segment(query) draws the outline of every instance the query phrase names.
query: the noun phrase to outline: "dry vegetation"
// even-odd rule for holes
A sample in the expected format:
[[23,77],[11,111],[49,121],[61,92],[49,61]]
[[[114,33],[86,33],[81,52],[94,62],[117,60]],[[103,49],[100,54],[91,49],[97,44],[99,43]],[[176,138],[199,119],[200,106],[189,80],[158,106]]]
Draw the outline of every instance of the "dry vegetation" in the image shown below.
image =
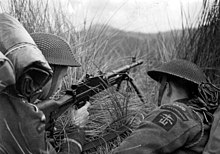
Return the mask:
[[203,8],[199,19],[197,23],[195,24],[198,24],[198,28],[194,29],[193,28],[187,29],[183,32],[184,36],[178,48],[178,55],[180,58],[189,59],[189,60],[194,62],[203,68],[203,69],[207,75],[211,80],[213,82],[218,85],[220,82],[219,77],[220,73],[218,68],[220,63],[219,59],[220,55],[219,48],[219,31],[220,5],[220,1],[218,0],[210,1],[212,0],[204,0]]
[[[106,25],[98,26],[91,24],[89,26],[85,20],[83,30],[78,32],[66,15],[65,10],[59,4],[54,7],[49,6],[48,1],[40,0],[34,2],[31,0],[8,0],[9,4],[7,8],[2,8],[2,10],[9,13],[14,16],[22,23],[29,33],[38,32],[46,32],[58,35],[66,39],[70,44],[77,59],[82,65],[82,67],[69,69],[68,75],[63,81],[63,89],[69,88],[71,84],[76,84],[82,80],[86,74],[97,75],[98,71],[106,72],[132,62],[131,57],[144,60],[144,64],[137,69],[131,70],[131,75],[144,95],[146,103],[144,104],[139,100],[133,89],[129,87],[126,82],[118,93],[113,87],[99,94],[93,99],[90,111],[91,116],[87,128],[87,142],[89,143],[99,138],[105,143],[100,146],[96,146],[96,153],[109,153],[111,149],[118,145],[130,132],[134,128],[138,125],[145,115],[154,108],[156,104],[157,88],[157,84],[146,76],[146,71],[159,64],[174,58],[179,57],[193,61],[206,69],[206,71],[212,79],[217,80],[217,70],[216,68],[219,64],[218,55],[218,33],[218,24],[219,8],[218,4],[208,9],[208,0],[204,5],[205,10],[201,16],[198,30],[189,27],[192,25],[187,25],[187,27],[183,27],[183,31],[172,31],[168,34],[164,33],[160,33],[153,36],[141,34],[127,33],[117,30],[112,29]],[[118,136],[109,142],[104,140],[107,133],[116,131],[126,125],[126,131],[120,136]],[[66,115],[61,117],[59,122],[64,125],[68,119]],[[95,151],[91,149],[83,153],[91,153]],[[213,3],[220,4],[217,0]],[[123,37],[126,33],[127,37]]]

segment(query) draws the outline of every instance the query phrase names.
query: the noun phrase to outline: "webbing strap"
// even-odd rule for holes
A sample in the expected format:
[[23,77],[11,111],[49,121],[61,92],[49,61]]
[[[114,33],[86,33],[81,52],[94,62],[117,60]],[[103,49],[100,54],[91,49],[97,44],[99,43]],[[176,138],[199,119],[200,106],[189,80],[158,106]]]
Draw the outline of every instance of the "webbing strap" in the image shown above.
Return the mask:
[[36,45],[29,43],[21,43],[19,44],[14,46],[9,49],[5,54],[5,56],[7,56],[12,52],[13,52],[18,49],[28,46],[32,46],[37,47]]
[[53,73],[51,86],[48,94],[46,98],[52,97],[50,96],[53,94],[55,86],[57,85],[57,83],[59,76],[60,72],[62,68],[58,67],[54,67]]
[[161,84],[160,87],[158,97],[158,106],[161,106],[161,103],[162,97],[166,87],[167,78],[165,75],[162,79],[161,83],[159,84]]

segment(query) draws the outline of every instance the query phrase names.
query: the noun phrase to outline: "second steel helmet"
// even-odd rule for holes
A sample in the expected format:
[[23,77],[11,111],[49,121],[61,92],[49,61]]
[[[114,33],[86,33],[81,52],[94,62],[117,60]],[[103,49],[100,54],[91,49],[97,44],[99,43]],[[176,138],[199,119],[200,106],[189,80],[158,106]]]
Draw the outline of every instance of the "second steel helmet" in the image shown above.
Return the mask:
[[186,80],[193,83],[198,84],[206,82],[206,77],[202,70],[195,64],[189,61],[184,60],[180,59],[175,59],[177,60],[171,60],[171,61],[164,64],[159,67],[154,69],[147,72],[150,77],[158,82],[160,82],[160,81],[164,75],[169,75],[178,77]]
[[191,87],[193,91],[192,92],[196,89],[194,88],[198,89],[198,86],[197,88],[195,87],[201,84],[206,82],[206,77],[202,70],[195,64],[189,61],[178,59],[175,60],[171,60],[171,61],[164,64],[159,67],[154,69],[147,72],[150,77],[158,82],[162,83],[161,84],[159,91],[158,102],[158,106],[162,105],[161,104],[162,97],[164,92],[166,83],[168,78],[167,79],[168,76],[175,77],[188,81],[190,86],[194,85],[196,86]]
[[74,56],[70,46],[65,40],[60,37],[53,34],[43,33],[32,33],[31,36],[38,47],[42,52],[46,59],[49,63],[50,64],[66,66],[78,67],[80,66],[79,62],[77,62]]

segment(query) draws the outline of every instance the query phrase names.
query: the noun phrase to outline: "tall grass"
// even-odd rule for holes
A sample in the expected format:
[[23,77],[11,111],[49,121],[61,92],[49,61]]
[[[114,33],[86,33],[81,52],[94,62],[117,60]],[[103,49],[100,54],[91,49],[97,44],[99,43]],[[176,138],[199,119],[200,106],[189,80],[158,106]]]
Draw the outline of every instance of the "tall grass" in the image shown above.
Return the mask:
[[218,85],[219,85],[220,82],[219,77],[220,73],[218,68],[219,68],[220,61],[219,59],[220,55],[219,48],[219,19],[220,15],[219,8],[219,0],[213,0],[215,1],[207,0],[203,0],[203,7],[200,15],[197,22],[196,21],[197,27],[195,28],[190,28],[183,30],[184,34],[181,42],[178,48],[178,56],[182,58],[187,59],[195,63],[201,67],[209,78],[210,78],[212,82]]

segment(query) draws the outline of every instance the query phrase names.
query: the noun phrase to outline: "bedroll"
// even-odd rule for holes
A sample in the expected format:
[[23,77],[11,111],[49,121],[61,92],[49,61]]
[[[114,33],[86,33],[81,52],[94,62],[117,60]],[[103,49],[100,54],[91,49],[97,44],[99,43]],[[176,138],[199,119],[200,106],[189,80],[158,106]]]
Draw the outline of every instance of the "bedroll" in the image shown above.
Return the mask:
[[0,13],[0,46],[1,64],[0,73],[1,89],[11,84],[15,84],[17,89],[20,94],[26,97],[29,97],[35,93],[40,89],[48,82],[52,75],[52,70],[49,65],[41,51],[40,51],[32,38],[23,26],[17,19],[10,15],[5,13]]

